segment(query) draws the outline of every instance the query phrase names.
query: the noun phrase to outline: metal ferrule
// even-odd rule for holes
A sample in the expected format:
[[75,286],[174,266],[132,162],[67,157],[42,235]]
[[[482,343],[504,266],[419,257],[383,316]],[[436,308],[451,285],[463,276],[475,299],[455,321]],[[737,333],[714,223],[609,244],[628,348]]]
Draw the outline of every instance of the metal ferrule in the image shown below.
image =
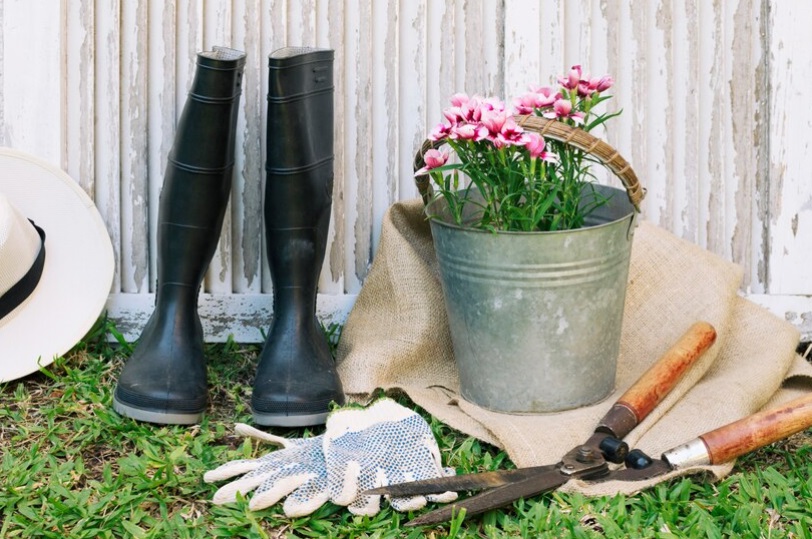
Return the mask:
[[662,459],[669,463],[673,469],[680,469],[697,466],[705,466],[711,464],[710,459],[710,455],[707,446],[701,438],[696,438],[695,440],[671,449],[662,454]]

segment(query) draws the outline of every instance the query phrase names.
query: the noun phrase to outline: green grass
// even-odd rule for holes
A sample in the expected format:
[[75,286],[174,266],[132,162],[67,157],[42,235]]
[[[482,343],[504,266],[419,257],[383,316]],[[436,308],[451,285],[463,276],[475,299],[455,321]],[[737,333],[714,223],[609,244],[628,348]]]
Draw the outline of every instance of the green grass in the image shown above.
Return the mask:
[[[102,325],[64,359],[30,377],[0,386],[0,538],[171,538],[216,537],[270,538],[293,537],[490,537],[659,537],[727,537],[812,538],[812,437],[806,432],[742,458],[731,476],[716,484],[692,478],[663,484],[638,495],[596,498],[552,493],[467,521],[420,529],[403,528],[409,517],[386,508],[375,517],[355,517],[341,507],[328,504],[309,517],[288,519],[278,506],[251,513],[245,500],[230,506],[212,506],[208,501],[218,486],[202,483],[203,472],[231,459],[259,455],[268,449],[232,435],[235,421],[250,422],[249,399],[253,367],[258,348],[231,343],[209,346],[211,408],[202,424],[191,428],[152,426],[119,417],[110,407],[115,379],[126,358],[128,346],[106,344],[105,335],[112,327]],[[447,463],[463,472],[511,466],[504,453],[444,426],[424,413],[434,429]],[[303,429],[274,431],[282,435],[301,436]]]

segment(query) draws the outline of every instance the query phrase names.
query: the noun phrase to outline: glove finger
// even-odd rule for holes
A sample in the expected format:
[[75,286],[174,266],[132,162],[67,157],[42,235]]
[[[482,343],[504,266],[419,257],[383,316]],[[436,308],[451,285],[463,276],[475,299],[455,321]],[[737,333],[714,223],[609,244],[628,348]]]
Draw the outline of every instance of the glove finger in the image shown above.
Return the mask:
[[372,495],[370,496],[359,496],[351,503],[347,507],[352,514],[366,516],[375,516],[380,510],[380,503],[381,495]]
[[266,480],[267,476],[263,475],[247,475],[242,478],[227,484],[220,488],[213,496],[212,502],[217,505],[235,502],[237,492],[246,495],[255,489]]
[[260,510],[271,506],[275,504],[285,496],[289,494],[316,476],[314,473],[302,473],[300,474],[287,476],[277,480],[271,480],[263,482],[252,497],[249,503],[249,509],[254,510]]
[[388,500],[393,509],[399,512],[406,512],[421,509],[426,506],[427,498],[421,495],[422,496],[404,497],[393,497]]
[[212,470],[206,472],[203,477],[205,483],[210,483],[230,478],[235,476],[244,474],[255,470],[263,464],[257,459],[243,459],[226,463]]
[[329,488],[331,495],[331,499],[336,505],[348,506],[354,502],[358,496],[359,491],[359,477],[361,472],[360,465],[357,461],[348,461],[342,471],[336,470],[331,470],[328,466]]
[[297,517],[309,515],[329,500],[329,492],[327,488],[327,480],[324,474],[304,483],[304,484],[289,494],[283,506],[283,510],[286,516],[291,517]]
[[427,495],[426,497],[428,501],[435,503],[447,503],[455,501],[458,497],[458,493],[453,491],[447,491],[443,493]]

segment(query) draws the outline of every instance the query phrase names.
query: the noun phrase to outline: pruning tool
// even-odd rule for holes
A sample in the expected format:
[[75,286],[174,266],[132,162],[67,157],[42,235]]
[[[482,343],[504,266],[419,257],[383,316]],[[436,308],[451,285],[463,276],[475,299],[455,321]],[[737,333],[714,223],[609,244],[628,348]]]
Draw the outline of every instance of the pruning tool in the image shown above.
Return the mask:
[[[504,506],[514,501],[554,490],[568,481],[576,478],[590,482],[646,480],[686,467],[723,463],[809,427],[812,423],[812,396],[796,399],[776,409],[761,412],[706,433],[687,443],[668,450],[657,460],[636,449],[631,451],[623,439],[657,406],[688,370],[715,341],[717,331],[707,322],[697,322],[646,372],[624,393],[601,420],[594,432],[585,443],[572,449],[556,464],[508,470],[486,472],[395,484],[366,491],[365,495],[409,496],[450,491],[489,489],[479,494],[422,515],[408,522],[407,526],[430,525],[447,521],[463,510],[465,518]],[[609,462],[626,465],[610,471]]]

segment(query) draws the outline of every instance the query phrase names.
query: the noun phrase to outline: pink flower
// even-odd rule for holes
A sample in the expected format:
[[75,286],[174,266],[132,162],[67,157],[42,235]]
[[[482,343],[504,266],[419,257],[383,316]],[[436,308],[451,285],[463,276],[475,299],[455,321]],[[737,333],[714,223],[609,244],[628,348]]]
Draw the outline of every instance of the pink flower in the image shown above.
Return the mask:
[[607,90],[613,86],[614,82],[613,78],[609,75],[605,75],[599,79],[595,87],[596,91],[601,92]]
[[470,100],[469,96],[465,93],[455,93],[450,99],[451,104],[455,107],[462,107],[467,104]]
[[539,134],[535,132],[530,132],[526,134],[526,141],[525,145],[529,152],[531,156],[535,158],[540,156],[544,151],[545,145],[545,141],[543,137]]
[[445,139],[450,133],[451,129],[451,125],[442,123],[440,123],[430,133],[428,138],[434,142]]
[[587,77],[581,80],[578,86],[578,94],[583,97],[588,97],[597,92],[598,93],[602,92],[610,88],[615,83],[610,75],[605,75],[600,78],[591,78]]
[[485,110],[497,112],[504,112],[506,109],[504,102],[499,99],[495,97],[491,97],[481,101],[481,110],[485,111]]
[[562,86],[568,90],[572,90],[577,88],[581,79],[582,71],[580,65],[573,65],[565,77],[559,77],[558,81]]
[[443,165],[447,162],[449,156],[448,153],[442,152],[436,149],[428,149],[423,156],[425,164],[425,166],[419,169],[415,174],[415,176],[419,176]]
[[535,94],[527,93],[523,95],[514,99],[514,113],[519,115],[530,114],[534,113],[535,107]]
[[584,121],[584,113],[580,112],[572,112],[572,103],[566,99],[559,99],[554,103],[552,111],[551,109],[543,113],[543,117],[551,119],[570,119],[577,124],[582,124]]
[[488,132],[487,128],[481,125],[465,123],[466,124],[459,124],[451,128],[451,131],[448,137],[454,140],[469,140],[478,141],[488,136]]
[[556,100],[561,98],[561,94],[553,92],[552,88],[548,87],[542,87],[532,88],[531,86],[530,91],[515,99],[514,98],[515,114],[531,114],[537,109],[542,109],[553,105]]
[[558,160],[557,156],[550,152],[545,151],[546,144],[544,138],[539,134],[535,132],[530,132],[525,135],[525,146],[528,150],[532,158],[539,158],[548,162],[557,162]]
[[453,125],[457,124],[457,123],[466,121],[465,116],[465,111],[460,107],[450,107],[443,110],[443,114],[449,122]]
[[485,110],[482,112],[481,121],[482,125],[487,128],[490,136],[494,136],[500,133],[507,119],[507,115],[503,112],[498,112],[491,110]]
[[559,118],[568,116],[572,110],[572,104],[569,100],[563,99],[558,99],[554,104],[553,108],[556,115]]
[[523,145],[525,140],[523,137],[524,130],[515,122],[512,117],[506,117],[506,118],[499,132],[490,139],[497,148],[513,145]]

